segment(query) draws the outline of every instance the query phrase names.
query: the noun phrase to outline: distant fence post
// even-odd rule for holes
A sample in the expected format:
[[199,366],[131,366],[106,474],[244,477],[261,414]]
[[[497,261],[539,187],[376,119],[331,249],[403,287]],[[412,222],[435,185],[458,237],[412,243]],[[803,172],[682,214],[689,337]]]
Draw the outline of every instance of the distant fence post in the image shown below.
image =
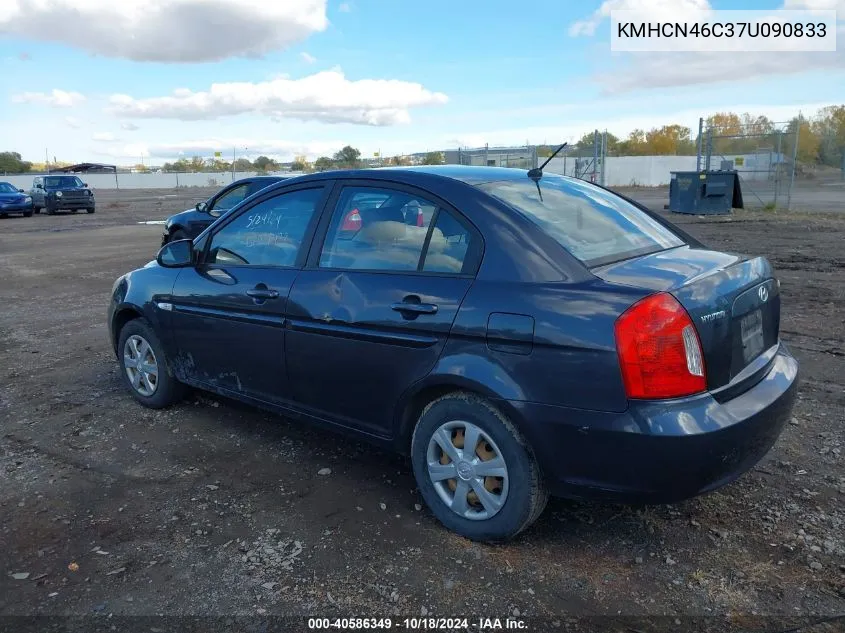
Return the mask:
[[790,181],[789,190],[787,196],[787,211],[791,210],[791,198],[792,188],[794,184],[798,147],[800,136],[800,131],[802,120],[800,113],[796,123],[795,135],[793,147]]
[[699,120],[697,143],[696,171],[697,172],[701,171],[702,140],[704,120],[702,116]]

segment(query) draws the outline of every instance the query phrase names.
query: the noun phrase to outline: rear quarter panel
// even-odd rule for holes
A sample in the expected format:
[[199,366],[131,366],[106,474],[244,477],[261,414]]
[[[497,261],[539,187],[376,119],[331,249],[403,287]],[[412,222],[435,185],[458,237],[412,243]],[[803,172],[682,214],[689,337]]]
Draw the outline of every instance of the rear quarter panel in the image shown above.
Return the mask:
[[[614,321],[625,309],[645,294],[642,290],[612,287],[601,281],[574,283],[509,283],[476,281],[466,296],[454,324],[447,344],[430,377],[475,389],[485,395],[506,400],[532,402],[598,411],[619,412],[628,407],[620,372],[614,338]],[[488,324],[491,312],[531,316],[534,323],[533,343],[527,353],[516,345],[513,351],[503,351],[502,338],[507,332],[497,332],[497,341],[491,346]],[[521,343],[521,333],[514,333],[514,342]]]

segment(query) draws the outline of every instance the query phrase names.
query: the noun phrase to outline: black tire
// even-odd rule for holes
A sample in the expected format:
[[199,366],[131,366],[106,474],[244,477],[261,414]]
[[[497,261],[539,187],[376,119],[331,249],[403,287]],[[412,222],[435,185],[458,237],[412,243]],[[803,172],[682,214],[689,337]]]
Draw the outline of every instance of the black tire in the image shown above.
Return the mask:
[[54,207],[48,204],[45,208],[47,215],[55,215],[56,212]]
[[23,212],[23,217],[32,217],[34,211],[30,210],[28,211]]
[[175,241],[187,239],[190,239],[185,231],[181,229],[177,229],[172,231],[170,235],[170,241]]
[[76,214],[78,210],[76,209],[72,209],[71,212],[72,214]]
[[[513,538],[534,523],[546,506],[548,494],[533,452],[525,439],[507,417],[487,400],[471,393],[453,392],[435,400],[425,407],[417,422],[412,439],[411,454],[414,474],[422,496],[431,511],[447,528],[471,540],[487,542],[502,542]],[[476,520],[459,516],[441,499],[428,473],[428,448],[432,436],[443,424],[455,421],[470,422],[493,440],[506,463],[508,475],[508,490],[506,499],[500,510],[487,519]]]
[[[118,358],[122,380],[133,396],[139,403],[148,408],[158,409],[167,407],[177,402],[183,398],[185,391],[185,386],[177,380],[173,373],[160,341],[146,319],[138,318],[125,323],[118,336]],[[124,363],[124,351],[128,339],[135,334],[146,341],[153,350],[158,368],[156,386],[151,395],[145,395],[141,393],[133,386]]]
[[42,207],[36,206],[33,207],[33,212],[36,214],[40,214],[41,208]]
[[88,214],[92,214],[96,212],[94,211],[97,210],[93,207],[89,208],[87,208],[86,211]]

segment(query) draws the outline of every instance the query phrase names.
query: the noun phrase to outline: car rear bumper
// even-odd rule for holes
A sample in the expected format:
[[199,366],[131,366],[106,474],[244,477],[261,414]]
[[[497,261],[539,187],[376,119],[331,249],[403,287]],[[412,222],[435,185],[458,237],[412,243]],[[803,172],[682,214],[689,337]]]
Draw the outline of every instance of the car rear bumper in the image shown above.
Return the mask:
[[781,343],[766,374],[754,386],[729,400],[720,403],[710,394],[662,402],[632,402],[628,410],[622,414],[575,410],[531,403],[509,402],[522,420],[522,427],[535,452],[552,494],[565,497],[639,503],[663,503],[677,501],[708,492],[729,483],[754,466],[772,447],[790,417],[798,386],[798,363]]

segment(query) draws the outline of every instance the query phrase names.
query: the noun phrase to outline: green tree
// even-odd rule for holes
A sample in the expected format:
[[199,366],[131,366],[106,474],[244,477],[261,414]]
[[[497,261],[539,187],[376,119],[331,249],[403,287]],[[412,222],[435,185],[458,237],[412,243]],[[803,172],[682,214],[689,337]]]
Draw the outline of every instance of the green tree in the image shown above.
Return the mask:
[[314,164],[315,169],[320,172],[330,170],[335,168],[335,162],[331,158],[325,157],[319,157]]
[[278,169],[278,164],[272,159],[266,156],[262,155],[255,159],[254,164],[255,168],[262,171],[274,171]]
[[206,165],[205,161],[202,157],[198,156],[194,156],[186,163],[187,171],[196,172],[202,172],[206,171]]
[[31,162],[22,160],[21,154],[14,152],[0,152],[0,172],[5,173],[24,173],[29,171],[32,166]]
[[339,165],[343,167],[358,167],[360,163],[360,151],[357,149],[347,145],[333,155],[334,161]]
[[425,165],[442,165],[444,162],[443,152],[428,152],[424,157],[422,163]]
[[818,157],[819,163],[833,167],[841,168],[843,164],[843,154],[845,150],[845,105],[823,107],[811,125],[811,132],[819,139]]
[[291,163],[290,168],[291,171],[303,171],[308,167],[305,163],[300,160],[296,160]]
[[818,163],[820,146],[821,145],[819,137],[814,133],[808,120],[802,116],[792,118],[787,127],[787,133],[790,139],[794,138],[796,127],[798,127],[798,142],[796,158],[799,163]]
[[236,171],[240,172],[244,172],[253,171],[255,168],[252,162],[245,158],[237,158],[234,165]]

